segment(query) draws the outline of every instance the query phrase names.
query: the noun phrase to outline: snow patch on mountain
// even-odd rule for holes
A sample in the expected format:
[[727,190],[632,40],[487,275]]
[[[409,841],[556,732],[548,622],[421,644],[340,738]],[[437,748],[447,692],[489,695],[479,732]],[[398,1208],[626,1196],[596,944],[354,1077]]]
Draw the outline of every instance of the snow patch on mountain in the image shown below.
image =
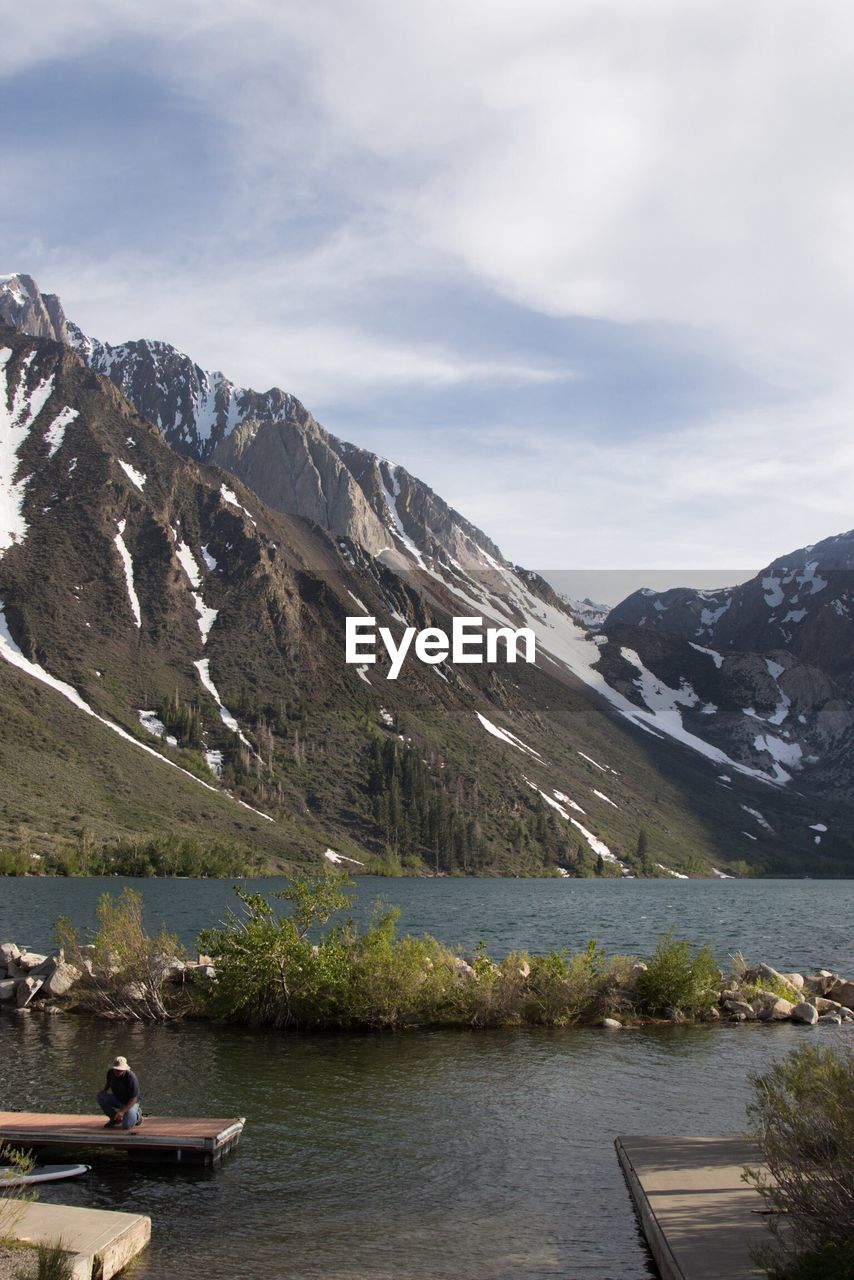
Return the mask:
[[25,657],[11,636],[3,607],[0,605],[0,656],[7,662],[60,694],[77,708],[93,718],[134,747],[146,753],[168,767],[175,769],[198,785],[217,795],[222,795],[271,823],[273,818],[238,799],[225,793],[210,785],[140,741],[119,726],[97,714],[72,686],[52,676],[43,668]]
[[721,669],[725,658],[718,652],[714,650],[689,641],[690,647],[701,653],[711,658],[716,668]]
[[776,608],[783,603],[784,597],[784,593],[782,589],[782,579],[774,574],[770,574],[762,577],[762,585],[766,605],[770,608]]
[[477,718],[486,732],[503,742],[536,758],[542,760],[540,753],[531,748],[508,730],[504,730],[494,724],[479,712],[476,712]]
[[194,662],[201,682],[203,686],[211,696],[217,705],[221,720],[226,727],[238,735],[240,741],[258,758],[257,754],[251,744],[242,731],[236,719],[224,705],[210,675],[210,659],[202,659]]
[[773,829],[760,811],[744,804],[743,803],[740,807],[757,821],[760,827],[769,833],[774,834]]
[[[611,851],[605,842],[601,840],[569,813],[558,800],[551,797],[522,775],[525,783],[533,790],[538,793],[545,802],[559,813],[561,817],[568,821],[581,833],[591,850],[604,860],[619,865],[623,871],[629,872],[630,868],[615,855]],[[555,792],[555,797],[560,796],[560,792]]]
[[201,571],[189,546],[176,538],[176,556],[185,572],[193,589],[191,595],[194,602],[200,632],[203,645],[207,643],[209,633],[218,616],[218,610],[212,609],[205,605],[204,601],[198,589],[201,585],[202,579]]
[[586,812],[582,807],[564,793],[556,790],[554,792],[556,799],[565,805],[580,813],[585,814]]
[[11,411],[7,408],[8,394],[6,367],[12,354],[10,348],[3,348],[0,352],[0,557],[12,544],[23,541],[26,536],[28,526],[22,513],[27,479],[16,482],[15,478],[19,465],[17,452],[27,435],[27,429],[18,421],[14,410],[17,398]]
[[78,411],[66,406],[57,416],[46,430],[44,438],[49,448],[48,458],[52,458],[62,445],[67,427],[79,416]]
[[127,520],[122,519],[117,525],[117,532],[114,539],[115,544],[122,562],[130,607],[137,627],[141,629],[141,609],[134,582],[132,559],[123,538]]
[[223,483],[220,489],[220,493],[225,502],[236,507],[244,513],[251,522],[253,526],[257,528],[257,523],[248,510],[242,505],[234,492]]
[[142,492],[146,483],[147,476],[132,465],[120,459],[117,459],[119,465],[134,485]]
[[[383,460],[377,460],[376,471],[378,482],[382,492],[387,510],[392,523],[392,531],[415,560],[421,568],[426,569],[424,559],[420,550],[406,532],[397,507],[397,499],[400,495],[400,486],[397,474],[400,468]],[[383,477],[382,468],[383,464],[389,467],[394,489],[393,495],[389,490]]]
[[656,863],[657,868],[664,872],[666,874],[674,878],[679,878],[687,881],[690,877],[684,873],[680,873],[667,867],[660,863]]

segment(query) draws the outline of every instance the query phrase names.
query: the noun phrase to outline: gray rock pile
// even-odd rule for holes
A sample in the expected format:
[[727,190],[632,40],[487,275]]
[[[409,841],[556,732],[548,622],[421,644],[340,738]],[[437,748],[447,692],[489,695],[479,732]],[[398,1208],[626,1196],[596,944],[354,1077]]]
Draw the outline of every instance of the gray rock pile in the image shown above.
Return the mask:
[[[110,976],[95,973],[92,947],[80,947],[81,963],[79,967],[67,962],[62,948],[47,954],[33,952],[12,942],[2,942],[0,946],[0,1005],[18,1010],[47,1005],[58,998],[69,997],[73,1004],[74,989],[93,985],[97,977]],[[215,979],[217,973],[208,956],[199,956],[195,962],[172,956],[163,956],[159,962],[159,980],[165,983],[182,983],[193,977],[206,982]]]
[[745,969],[737,979],[732,979],[721,995],[720,1004],[725,1015],[732,1022],[757,1021],[789,1021],[802,1025],[854,1023],[854,982],[824,969],[814,975],[806,976],[796,973],[782,973],[765,964]]

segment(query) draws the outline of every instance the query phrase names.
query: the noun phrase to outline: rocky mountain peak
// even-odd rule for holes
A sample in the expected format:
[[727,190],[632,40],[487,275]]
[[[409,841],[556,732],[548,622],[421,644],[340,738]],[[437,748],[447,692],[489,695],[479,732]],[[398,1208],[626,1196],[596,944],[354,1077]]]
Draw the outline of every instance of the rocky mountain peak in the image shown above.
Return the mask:
[[15,273],[10,275],[0,276],[0,319],[30,336],[49,338],[67,344],[71,341],[68,324],[59,298],[53,294],[42,294],[32,277],[24,273]]

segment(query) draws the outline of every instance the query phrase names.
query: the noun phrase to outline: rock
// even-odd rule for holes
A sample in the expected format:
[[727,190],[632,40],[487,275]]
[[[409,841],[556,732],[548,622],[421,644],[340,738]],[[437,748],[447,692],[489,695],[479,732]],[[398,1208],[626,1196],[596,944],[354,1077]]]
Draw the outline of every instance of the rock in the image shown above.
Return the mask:
[[842,1007],[837,1001],[824,997],[819,996],[814,998],[813,1002],[819,1013],[822,1014],[830,1012],[838,1012]]
[[526,960],[519,963],[519,974],[523,979],[527,979],[531,973],[531,969],[530,965]]
[[794,1007],[793,1003],[770,992],[764,991],[758,993],[752,1002],[752,1007],[758,1019],[764,1021],[777,1021],[788,1020],[791,1016]]
[[15,990],[17,983],[14,978],[0,979],[0,1002],[4,1002],[13,999],[15,995]]
[[57,997],[65,995],[80,978],[81,974],[80,970],[61,959],[54,970],[44,979],[43,990],[43,995]]
[[199,965],[195,971],[201,979],[208,981],[212,981],[216,979],[217,975],[217,969],[211,964],[204,965]]
[[163,961],[162,976],[162,981],[174,981],[182,979],[186,973],[187,965],[177,957],[171,957]]
[[459,956],[453,957],[453,965],[456,976],[459,980],[475,977],[475,972],[472,966],[466,960]]
[[801,1002],[794,1007],[791,1014],[791,1020],[795,1023],[807,1025],[814,1025],[819,1019],[819,1014],[817,1008],[813,1004],[806,1002]]
[[786,981],[797,990],[801,992],[804,988],[805,982],[804,976],[798,973],[788,973],[783,975],[785,981]]
[[795,989],[784,975],[770,966],[761,963],[757,968],[757,973],[758,979],[767,982],[775,982],[784,986],[789,987],[794,995]]
[[8,942],[0,943],[0,962],[6,969],[11,961],[16,961],[20,955],[20,950],[15,943]]
[[729,1015],[732,1020],[742,1021],[755,1019],[756,1015],[752,1006],[745,1001],[739,999],[727,998],[723,1005],[725,1012]]
[[17,959],[17,963],[20,969],[25,973],[29,973],[43,965],[48,961],[48,955],[23,951]]
[[820,971],[818,974],[805,977],[804,990],[813,995],[824,996],[835,980],[835,976],[827,971]]
[[40,964],[27,970],[31,976],[46,977],[53,973],[64,960],[64,956],[61,951],[50,955]]
[[827,997],[839,1002],[839,1004],[850,1010],[854,1010],[854,981],[843,980],[839,980],[827,991]]
[[843,1020],[841,1015],[837,1012],[829,1012],[819,1016],[818,1023],[841,1025]]
[[197,965],[200,967],[209,966],[213,965],[213,959],[209,955],[199,954],[197,958]]
[[602,1020],[601,1027],[609,1029],[622,1029],[622,1024],[619,1020],[609,1017],[607,1017]]
[[29,977],[17,980],[15,994],[16,1006],[20,1009],[26,1008],[43,985],[43,980],[39,978]]
[[638,975],[641,973],[648,971],[648,965],[642,961],[637,961],[632,965],[631,970],[632,974]]
[[711,1006],[707,1009],[702,1011],[699,1018],[703,1021],[715,1021],[720,1020],[721,1014],[718,1008],[714,1006]]

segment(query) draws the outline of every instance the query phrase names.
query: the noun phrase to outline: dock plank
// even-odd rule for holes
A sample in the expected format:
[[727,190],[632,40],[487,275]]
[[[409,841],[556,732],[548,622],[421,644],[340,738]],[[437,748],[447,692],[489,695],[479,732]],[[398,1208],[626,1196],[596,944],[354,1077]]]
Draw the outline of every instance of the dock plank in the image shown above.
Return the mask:
[[763,1200],[754,1187],[740,1180],[744,1166],[759,1167],[762,1163],[758,1147],[744,1140],[728,1137],[625,1137],[616,1138],[615,1146],[643,1231],[664,1280],[751,1280],[766,1274],[751,1261],[750,1247],[771,1242]]

